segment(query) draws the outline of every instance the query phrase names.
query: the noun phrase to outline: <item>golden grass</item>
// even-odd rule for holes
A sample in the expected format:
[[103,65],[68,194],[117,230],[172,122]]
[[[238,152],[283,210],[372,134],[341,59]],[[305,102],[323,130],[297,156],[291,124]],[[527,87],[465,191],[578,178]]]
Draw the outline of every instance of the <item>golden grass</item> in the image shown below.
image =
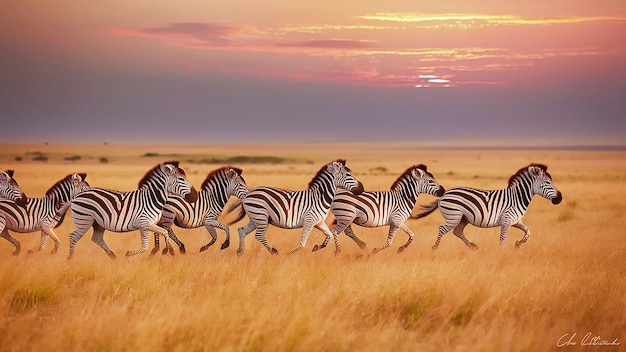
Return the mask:
[[[224,351],[440,351],[495,350],[499,351],[580,350],[582,337],[589,332],[605,340],[626,339],[626,316],[624,307],[626,235],[621,220],[626,209],[626,152],[488,151],[452,151],[418,150],[403,146],[313,145],[256,147],[254,154],[295,157],[314,162],[277,165],[240,165],[249,186],[266,185],[302,189],[323,163],[343,156],[368,189],[385,189],[411,164],[425,163],[444,186],[466,185],[476,187],[503,188],[512,172],[533,161],[546,163],[565,199],[558,207],[536,197],[524,219],[533,234],[519,250],[513,246],[523,233],[512,229],[503,247],[498,245],[498,229],[466,228],[466,235],[481,248],[472,252],[450,233],[445,236],[436,252],[430,249],[443,218],[438,214],[409,223],[417,238],[400,256],[395,251],[407,238],[400,231],[390,249],[370,256],[371,248],[384,244],[388,228],[353,228],[369,247],[363,252],[345,236],[340,237],[343,252],[335,257],[332,247],[313,253],[308,250],[291,255],[285,254],[298,246],[301,231],[270,228],[267,238],[282,254],[273,257],[250,235],[246,240],[246,254],[236,257],[238,223],[232,226],[232,246],[220,252],[224,234],[220,231],[217,244],[201,254],[197,250],[210,238],[204,229],[176,231],[189,249],[186,255],[148,257],[148,253],[112,261],[90,239],[90,233],[77,243],[75,260],[66,262],[68,235],[73,229],[70,216],[56,231],[61,240],[60,254],[50,255],[51,244],[40,254],[11,257],[12,245],[0,238],[0,319],[2,351],[48,350],[159,351],[219,350]],[[87,172],[90,185],[125,190],[133,189],[146,171],[161,159],[139,157],[146,152],[168,153],[169,147],[182,154],[253,155],[243,146],[140,147],[88,146],[70,149],[66,146],[7,146],[0,155],[0,168],[16,170],[15,177],[29,196],[42,196],[47,188],[71,171]],[[138,232],[119,234],[107,232],[104,238],[118,255],[140,246]],[[218,166],[180,163],[197,187],[208,172]],[[14,156],[28,150],[43,149],[51,155],[49,162],[15,161]],[[57,155],[77,154],[101,156],[118,147],[106,165],[86,156],[75,162],[64,161]],[[38,245],[40,234],[14,234],[22,242],[23,252]],[[576,346],[557,347],[557,342],[563,335],[576,333]],[[308,249],[324,238],[315,230],[309,238]],[[623,345],[596,348],[601,351],[623,349]],[[419,203],[429,202],[432,197],[420,196]]]

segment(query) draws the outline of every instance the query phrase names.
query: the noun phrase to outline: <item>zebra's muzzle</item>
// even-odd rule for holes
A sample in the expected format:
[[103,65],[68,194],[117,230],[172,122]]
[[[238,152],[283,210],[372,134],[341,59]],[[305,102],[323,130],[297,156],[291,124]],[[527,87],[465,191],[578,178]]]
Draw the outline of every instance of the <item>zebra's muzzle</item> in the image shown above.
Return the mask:
[[436,196],[439,197],[443,196],[445,192],[445,188],[442,186],[441,185],[436,193]]
[[28,199],[26,195],[23,193],[22,193],[20,198],[15,200],[15,203],[19,206],[23,208],[26,206],[27,200]]
[[198,194],[195,188],[192,187],[190,192],[184,197],[185,201],[189,202],[190,203],[194,203],[198,198]]
[[361,194],[364,190],[364,187],[362,183],[360,181],[357,186],[351,190],[350,190],[353,194],[357,195]]
[[562,199],[562,195],[560,191],[558,191],[556,196],[551,200],[552,204],[556,205],[560,203],[561,203]]

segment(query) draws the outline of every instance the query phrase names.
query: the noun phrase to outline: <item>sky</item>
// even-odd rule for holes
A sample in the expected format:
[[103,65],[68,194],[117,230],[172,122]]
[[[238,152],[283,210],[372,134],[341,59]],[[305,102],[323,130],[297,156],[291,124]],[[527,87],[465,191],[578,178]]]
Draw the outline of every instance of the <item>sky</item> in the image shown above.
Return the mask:
[[209,0],[146,1],[119,0],[99,1],[66,0],[44,1],[4,1],[0,6],[0,143],[285,143],[394,141],[435,145],[626,145],[626,2],[622,0],[537,0],[517,1],[487,0],[359,1]]

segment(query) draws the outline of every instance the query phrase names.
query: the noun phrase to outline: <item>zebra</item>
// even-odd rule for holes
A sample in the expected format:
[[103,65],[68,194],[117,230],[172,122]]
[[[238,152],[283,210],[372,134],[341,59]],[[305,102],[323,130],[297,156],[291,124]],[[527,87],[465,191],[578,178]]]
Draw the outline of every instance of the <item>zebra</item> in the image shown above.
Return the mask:
[[325,234],[327,238],[334,237],[336,248],[336,253],[340,251],[339,243],[324,221],[330,209],[330,205],[338,187],[348,190],[356,194],[363,192],[363,184],[355,178],[349,168],[345,166],[346,161],[339,159],[323,166],[311,180],[306,190],[295,191],[269,187],[260,186],[249,191],[242,201],[242,207],[243,211],[239,218],[240,219],[247,214],[249,218],[249,223],[238,230],[240,241],[237,254],[243,254],[245,237],[256,228],[255,238],[260,242],[273,254],[278,254],[277,250],[270,245],[265,237],[265,233],[269,224],[279,227],[289,229],[302,227],[303,231],[299,247],[292,251],[292,253],[305,247],[307,239],[313,227],[317,228]]
[[103,237],[105,230],[117,232],[127,232],[139,229],[141,233],[142,246],[139,250],[126,252],[126,257],[144,252],[148,246],[148,231],[158,232],[167,238],[168,232],[164,229],[156,225],[161,216],[163,208],[170,194],[182,196],[186,201],[193,202],[197,199],[197,192],[187,179],[183,170],[179,168],[177,161],[169,161],[157,165],[148,171],[138,184],[138,189],[130,192],[123,192],[99,188],[92,188],[80,194],[71,202],[72,218],[77,229],[70,234],[70,243],[68,260],[73,258],[75,243],[82,238],[89,228],[93,227],[92,241],[99,245],[111,259],[115,259],[116,255],[107,245]]
[[[432,174],[427,171],[427,166],[421,164],[412,166],[403,172],[391,186],[389,191],[365,191],[358,196],[346,191],[339,191],[331,204],[331,211],[335,217],[335,225],[332,230],[336,236],[345,231],[346,235],[351,238],[363,249],[366,245],[354,233],[351,227],[352,223],[365,227],[371,228],[390,225],[386,245],[373,249],[374,254],[390,246],[398,229],[402,229],[408,236],[407,242],[396,251],[400,253],[410,245],[415,235],[404,223],[410,216],[420,193],[424,193],[439,197],[444,193],[445,189],[437,182]],[[314,251],[325,247],[329,241],[325,240],[321,246],[314,246]]]
[[5,199],[14,201],[18,206],[24,207],[26,204],[28,198],[21,189],[18,184],[16,180],[13,178],[14,170],[7,170],[6,172],[0,169],[0,199]]
[[49,236],[56,242],[52,254],[58,251],[60,241],[53,229],[59,226],[62,222],[69,203],[76,196],[90,187],[86,180],[86,173],[74,173],[68,175],[53,185],[42,198],[29,198],[23,207],[15,202],[8,200],[0,200],[0,236],[11,242],[16,247],[12,255],[18,255],[21,250],[20,242],[9,234],[8,230],[23,233],[41,231],[41,241],[38,249],[28,250],[29,254],[43,250]]
[[520,241],[516,241],[516,247],[527,241],[530,235],[530,231],[521,220],[535,194],[550,200],[555,205],[562,201],[562,194],[553,184],[552,177],[547,171],[547,165],[533,163],[520,169],[508,179],[508,188],[496,190],[483,190],[464,187],[457,187],[447,190],[442,197],[423,207],[424,211],[416,215],[415,218],[421,218],[428,215],[438,208],[446,221],[445,225],[440,226],[437,239],[432,248],[437,248],[443,235],[451,230],[458,237],[471,249],[478,249],[477,245],[469,241],[462,232],[468,224],[484,228],[501,226],[500,241],[501,246],[506,238],[509,228],[513,226],[525,232],[524,237]]
[[[216,226],[226,232],[226,241],[222,244],[221,249],[229,248],[230,240],[230,233],[229,228],[217,219],[231,196],[241,199],[247,194],[248,189],[240,168],[229,166],[224,166],[210,172],[206,177],[201,186],[197,201],[190,204],[180,197],[176,196],[169,197],[164,208],[163,213],[158,225],[167,230],[170,238],[179,246],[181,254],[186,252],[183,242],[179,241],[171,227],[173,223],[182,228],[192,229],[204,226],[210,234],[212,238],[209,243],[201,247],[200,252],[207,250],[217,239]],[[151,253],[153,256],[159,249],[159,235],[155,233],[155,246]],[[163,252],[172,251],[171,247],[166,247]]]

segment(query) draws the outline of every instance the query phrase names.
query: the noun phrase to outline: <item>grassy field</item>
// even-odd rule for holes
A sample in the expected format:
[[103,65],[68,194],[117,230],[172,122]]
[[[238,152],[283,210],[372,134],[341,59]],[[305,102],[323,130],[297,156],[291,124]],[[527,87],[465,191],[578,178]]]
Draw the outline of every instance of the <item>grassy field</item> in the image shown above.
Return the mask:
[[[76,246],[75,260],[67,262],[68,235],[74,228],[69,215],[56,232],[61,240],[60,254],[51,255],[52,241],[41,254],[26,255],[26,250],[38,246],[40,234],[13,234],[22,244],[22,255],[12,257],[13,245],[0,238],[0,350],[7,351],[381,351],[609,351],[626,349],[626,261],[626,235],[623,217],[626,210],[626,152],[449,150],[426,150],[400,144],[374,144],[314,145],[288,146],[279,145],[135,146],[4,145],[0,150],[0,168],[16,170],[15,177],[29,197],[41,197],[52,184],[71,172],[87,172],[90,185],[132,191],[146,171],[160,161],[178,159],[197,188],[208,172],[220,166],[209,161],[237,160],[249,186],[270,185],[295,189],[304,189],[317,170],[328,161],[343,157],[368,190],[386,190],[407,167],[423,162],[445,188],[461,185],[483,188],[505,188],[508,176],[531,162],[546,163],[565,200],[558,206],[536,196],[524,218],[533,235],[519,250],[513,246],[523,233],[513,228],[503,247],[498,244],[499,229],[466,228],[466,236],[481,248],[472,252],[457,238],[447,233],[437,251],[431,251],[442,217],[437,213],[423,219],[407,222],[417,237],[402,255],[395,252],[407,239],[400,231],[389,249],[372,256],[370,251],[385,242],[388,228],[371,229],[353,228],[368,245],[364,252],[342,234],[342,253],[336,256],[332,247],[313,253],[308,250],[288,255],[299,243],[301,231],[270,228],[267,238],[282,254],[272,257],[252,235],[248,236],[245,255],[237,256],[237,229],[244,221],[230,226],[233,236],[230,248],[218,249],[225,236],[220,230],[217,244],[201,254],[197,251],[210,237],[205,229],[176,230],[189,252],[184,255],[151,257],[147,253],[124,259],[123,252],[140,247],[139,233],[105,233],[105,239],[120,258],[112,262],[87,234]],[[321,233],[313,232],[306,247],[310,248],[324,239]],[[621,343],[617,346],[588,346],[603,341]],[[434,198],[421,195],[417,203],[425,204]]]

